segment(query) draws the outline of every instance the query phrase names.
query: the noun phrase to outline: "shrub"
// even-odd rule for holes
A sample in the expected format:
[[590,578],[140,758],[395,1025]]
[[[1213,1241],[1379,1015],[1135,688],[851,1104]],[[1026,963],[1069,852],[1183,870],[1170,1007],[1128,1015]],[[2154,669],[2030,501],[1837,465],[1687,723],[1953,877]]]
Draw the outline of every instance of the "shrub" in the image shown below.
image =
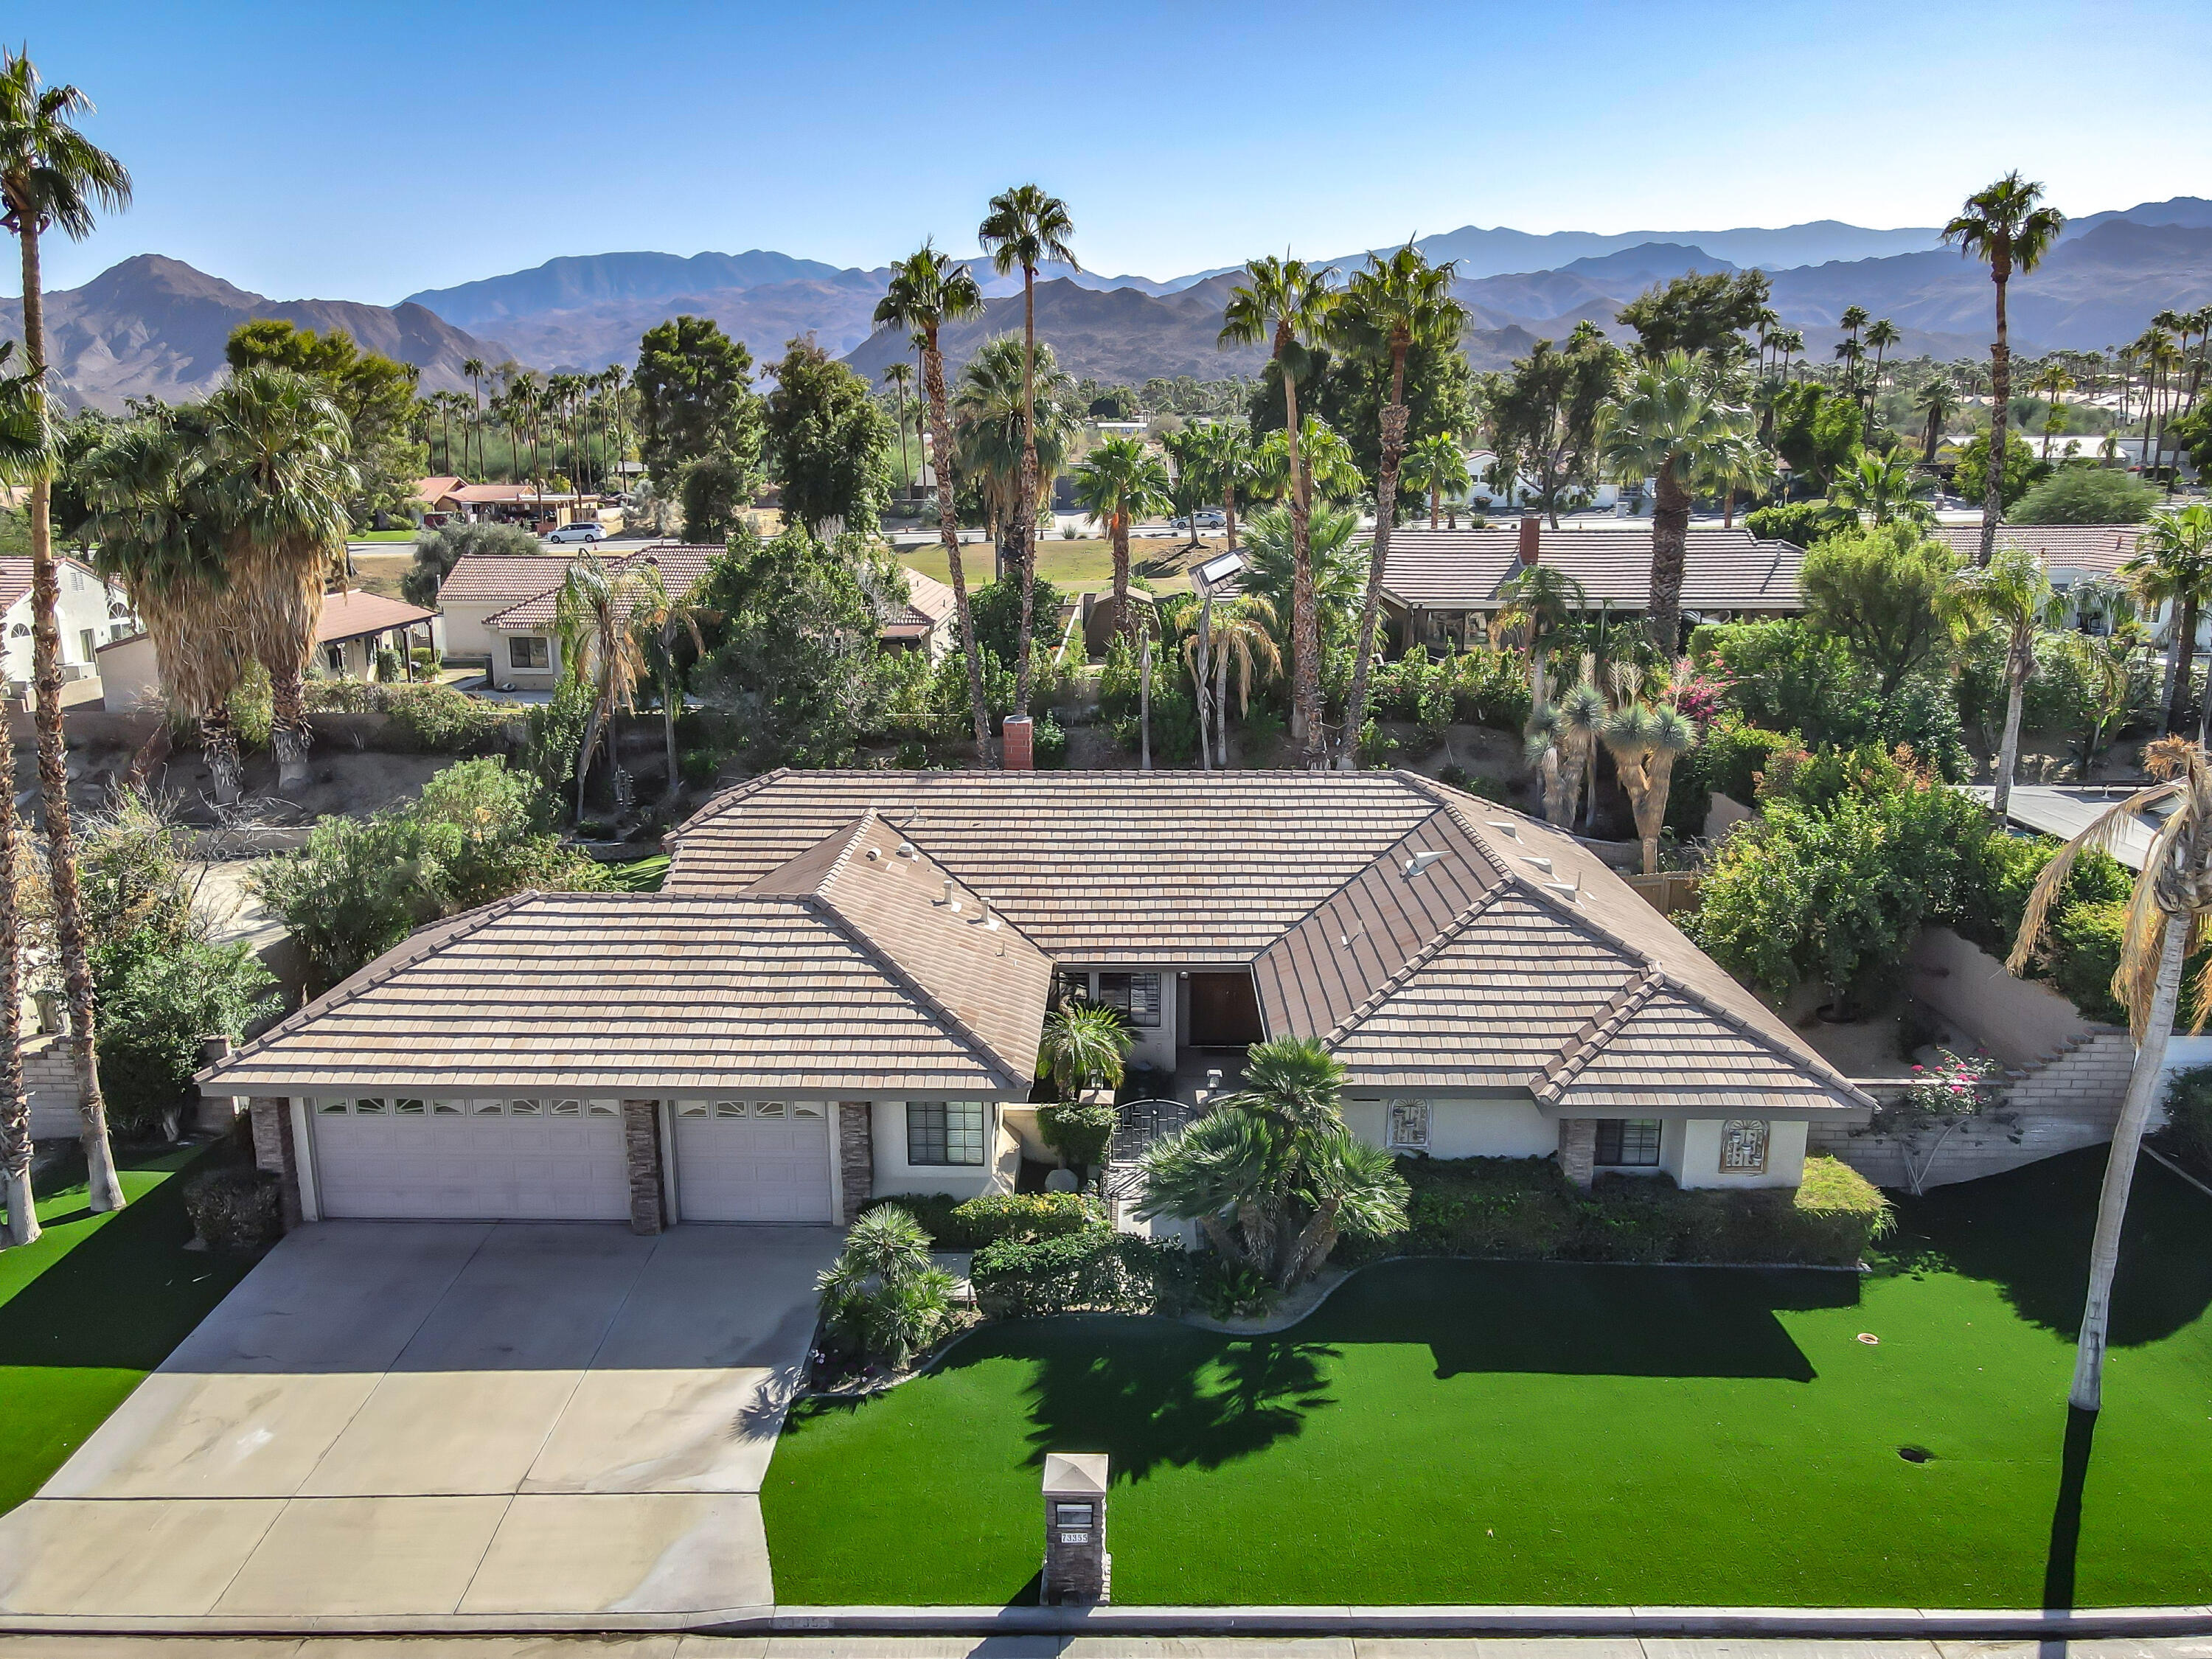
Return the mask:
[[2212,1066],[2200,1066],[2175,1073],[2168,1083],[2166,1102],[2168,1126],[2202,1169],[2212,1170]]
[[2148,519],[2159,502],[2159,493],[2120,471],[2095,466],[2063,466],[2028,490],[2007,513],[2007,521],[2024,525],[2084,525],[2140,523]]
[[817,1281],[824,1330],[833,1346],[898,1369],[908,1364],[943,1334],[950,1322],[955,1280],[928,1260],[928,1237],[913,1216],[895,1206],[882,1206],[864,1212],[853,1225],[839,1258]]
[[1178,1313],[1189,1305],[1196,1286],[1198,1264],[1179,1243],[1123,1234],[1102,1227],[1038,1239],[1005,1239],[982,1247],[974,1257],[970,1276],[981,1309],[994,1317],[1037,1317],[1079,1311],[1131,1314]]
[[116,941],[102,941],[94,954],[100,994],[97,1043],[101,1081],[112,1124],[125,1137],[151,1133],[166,1112],[188,1097],[192,1074],[201,1064],[201,1039],[212,1033],[240,1036],[253,1022],[278,1007],[274,979],[244,942],[218,946],[197,939],[174,942],[148,928]]
[[703,787],[714,780],[720,769],[720,759],[711,749],[693,749],[681,753],[678,769],[684,783],[694,787]]
[[1060,1152],[1070,1165],[1088,1170],[1105,1162],[1119,1116],[1110,1101],[1088,1104],[1078,1102],[1042,1106],[1038,1111],[1039,1131],[1047,1146]]
[[1706,726],[1701,741],[1677,761],[1670,785],[1666,826],[1679,842],[1702,835],[1711,810],[1711,796],[1717,792],[1747,806],[1754,801],[1758,780],[1768,769],[1775,755],[1795,745],[1795,735],[1748,724],[1738,714],[1727,712]]
[[1033,764],[1041,767],[1057,767],[1065,764],[1068,754],[1069,739],[1066,730],[1054,717],[1048,714],[1036,719],[1032,733]]
[[276,1174],[244,1164],[228,1164],[201,1172],[189,1179],[183,1190],[184,1203],[196,1237],[211,1249],[251,1249],[274,1243],[283,1233],[279,1179]]
[[913,1216],[940,1250],[973,1249],[1005,1239],[1055,1237],[1104,1225],[1105,1212],[1099,1200],[1085,1194],[1046,1193],[984,1195],[963,1200],[948,1194],[911,1194],[893,1195],[870,1202],[867,1210],[895,1206]]
[[1834,528],[1854,522],[1852,516],[1831,507],[1824,498],[1801,502],[1778,504],[1753,509],[1743,515],[1743,525],[1756,539],[1784,541],[1808,549]]

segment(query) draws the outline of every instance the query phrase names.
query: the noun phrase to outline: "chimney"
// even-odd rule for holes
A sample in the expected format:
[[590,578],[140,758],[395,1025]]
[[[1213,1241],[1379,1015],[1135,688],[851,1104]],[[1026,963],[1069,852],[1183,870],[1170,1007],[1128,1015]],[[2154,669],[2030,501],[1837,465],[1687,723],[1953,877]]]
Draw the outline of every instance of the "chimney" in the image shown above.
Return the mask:
[[1518,559],[1523,568],[1539,563],[1540,542],[1541,519],[1537,514],[1523,513],[1519,522]]
[[1030,771],[1033,769],[1032,723],[1029,716],[1009,716],[1004,720],[1002,729],[1003,769],[1008,771]]

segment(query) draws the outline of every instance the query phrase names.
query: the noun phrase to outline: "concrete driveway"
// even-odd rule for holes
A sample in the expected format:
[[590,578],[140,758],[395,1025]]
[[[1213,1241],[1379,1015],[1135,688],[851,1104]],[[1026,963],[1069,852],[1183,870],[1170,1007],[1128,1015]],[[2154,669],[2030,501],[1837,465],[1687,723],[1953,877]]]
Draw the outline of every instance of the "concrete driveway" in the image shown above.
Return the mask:
[[0,1611],[19,1626],[100,1617],[173,1628],[505,1626],[599,1616],[649,1623],[767,1607],[774,1598],[757,1494],[814,1322],[812,1278],[840,1243],[830,1228],[684,1226],[648,1239],[609,1225],[338,1223],[309,1226],[285,1239],[30,1502],[0,1520]]

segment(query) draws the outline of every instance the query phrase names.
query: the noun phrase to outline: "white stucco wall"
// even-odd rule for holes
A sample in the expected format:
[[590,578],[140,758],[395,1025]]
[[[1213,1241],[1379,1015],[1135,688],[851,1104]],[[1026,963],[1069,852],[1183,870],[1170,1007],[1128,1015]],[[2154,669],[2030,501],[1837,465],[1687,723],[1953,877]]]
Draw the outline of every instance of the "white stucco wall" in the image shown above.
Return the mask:
[[163,700],[155,650],[150,636],[141,635],[106,647],[98,653],[97,662],[105,706],[108,710],[124,712],[160,705]]
[[912,1164],[907,1158],[906,1102],[902,1099],[874,1101],[872,1112],[873,1163],[872,1193],[878,1197],[902,1193],[946,1194],[964,1199],[998,1190],[1011,1190],[1020,1157],[1019,1142],[1003,1123],[1000,1105],[986,1102],[985,1120],[986,1162],[981,1165]]
[[1803,1120],[1771,1120],[1765,1172],[1758,1176],[1723,1173],[1719,1165],[1723,1119],[1693,1119],[1668,1125],[1670,1133],[1662,1140],[1662,1166],[1683,1188],[1795,1188],[1802,1182],[1808,1127]]
[[[496,630],[487,630],[492,659],[494,684],[502,690],[551,690],[558,683],[562,658],[559,640],[550,635],[518,635]],[[541,669],[521,669],[511,665],[510,641],[518,637],[540,637],[545,639],[548,666]]]
[[[1545,1117],[1532,1099],[1523,1097],[1516,1100],[1510,1097],[1447,1099],[1430,1101],[1430,1156],[1439,1158],[1480,1157],[1522,1158],[1547,1156],[1558,1150],[1558,1125]],[[1358,1139],[1376,1146],[1388,1146],[1389,1102],[1378,1097],[1351,1097],[1345,1102],[1346,1122]]]
[[[60,632],[61,659],[64,665],[81,665],[84,675],[94,672],[96,648],[116,639],[118,626],[125,635],[137,630],[135,623],[111,614],[112,606],[122,598],[85,567],[66,557],[59,565],[58,618]],[[9,682],[29,682],[33,664],[33,606],[27,593],[0,618],[4,641],[4,677]],[[94,651],[87,651],[84,635],[90,631]]]

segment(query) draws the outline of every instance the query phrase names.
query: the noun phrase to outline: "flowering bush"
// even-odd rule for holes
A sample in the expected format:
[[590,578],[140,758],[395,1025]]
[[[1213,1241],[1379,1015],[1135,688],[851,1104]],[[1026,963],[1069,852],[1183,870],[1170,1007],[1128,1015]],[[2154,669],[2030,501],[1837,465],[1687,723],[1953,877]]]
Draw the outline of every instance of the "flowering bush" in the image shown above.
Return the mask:
[[1962,1124],[1986,1116],[2010,1126],[2014,1118],[2001,1110],[2005,1093],[2002,1066],[1985,1054],[1965,1058],[1948,1049],[1938,1049],[1940,1059],[1934,1066],[1914,1066],[1914,1079],[1900,1099],[1878,1106],[1864,1132],[1893,1137],[1899,1143],[1909,1190],[1917,1196],[1923,1191],[1936,1153]]

